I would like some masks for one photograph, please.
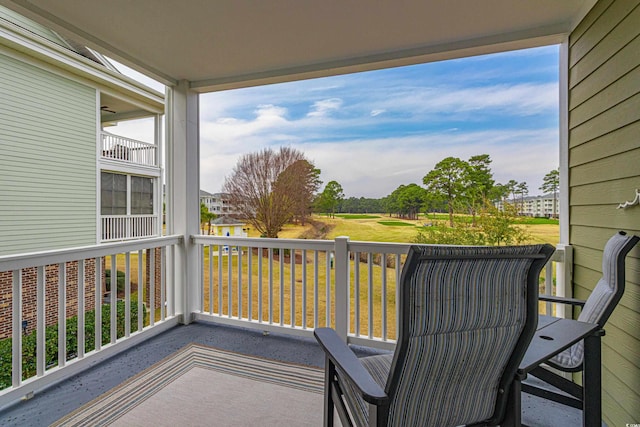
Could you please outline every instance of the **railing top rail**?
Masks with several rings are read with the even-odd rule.
[[[322,250],[333,250],[335,243],[333,240],[282,239],[266,238],[250,238],[230,236],[215,236],[193,235],[192,239],[195,244],[201,244],[235,246],[242,246],[264,248],[293,249]]]
[[[101,131],[102,136],[112,137],[110,138],[120,139],[133,142],[152,147],[155,147],[155,144],[126,137],[110,133],[105,131]]]
[[[93,258],[111,255],[115,253],[132,252],[145,249],[178,244],[182,243],[183,237],[178,235],[173,235],[125,242],[108,243],[83,247],[69,248],[22,254],[0,256],[0,271],[8,271],[25,268],[43,265],[48,265],[84,259]]]

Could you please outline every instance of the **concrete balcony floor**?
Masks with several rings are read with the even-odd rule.
[[[46,426],[95,398],[188,344],[196,343],[245,354],[301,364],[320,367],[324,366],[324,355],[315,340],[274,333],[266,335],[258,331],[203,322],[199,322],[184,326],[178,326],[114,357],[103,362],[38,394],[29,400],[21,402],[0,413],[0,426]],[[523,423],[529,426],[551,427],[560,426],[582,426],[581,412],[565,406],[524,394],[522,405],[523,409]],[[360,347],[353,348],[359,356],[372,354],[378,351]]]

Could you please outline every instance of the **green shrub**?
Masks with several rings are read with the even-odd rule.
[[[124,291],[125,285],[125,274],[123,271],[117,270],[117,288],[118,292],[120,292]],[[105,282],[106,290],[109,291],[111,290],[111,270],[106,268],[105,273]]]
[[[22,336],[22,378],[26,379],[35,376],[37,367],[36,362],[37,334],[35,330],[31,333]],[[0,339],[0,390],[10,387],[12,383],[11,375],[12,369],[12,338]],[[47,326],[45,333],[45,365],[48,367],[57,365],[58,355],[58,324]],[[66,326],[66,344],[67,360],[73,359],[77,355],[78,335],[78,318],[75,316],[67,319]],[[85,312],[85,353],[95,349],[95,310]],[[110,318],[111,306],[107,304],[102,306],[102,335],[101,340],[102,344],[110,343],[110,328],[111,322]],[[117,301],[117,338],[125,336],[125,301]],[[138,301],[131,300],[131,322],[132,330],[137,330],[138,314]],[[143,306],[143,318],[146,317],[146,307]]]

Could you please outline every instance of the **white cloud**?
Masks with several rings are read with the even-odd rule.
[[[375,109],[370,112],[371,117],[375,117],[379,115],[384,113],[387,110],[383,109]]]
[[[333,98],[329,99],[326,99],[315,102],[307,115],[309,117],[325,117],[329,115],[333,111],[339,110],[343,103],[342,99],[338,98]]]

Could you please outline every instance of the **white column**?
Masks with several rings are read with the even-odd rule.
[[[197,93],[189,89],[189,82],[183,80],[170,89],[170,94],[167,98],[167,149],[166,153],[167,193],[167,229],[169,234],[178,234],[184,237],[183,247],[176,251],[174,279],[176,288],[175,297],[176,314],[183,314],[183,323],[187,324],[191,322],[191,312],[200,309],[201,304],[198,289],[200,275],[197,249],[191,240],[191,236],[199,233],[199,102]]]
[[[338,335],[346,342],[349,328],[349,317],[350,317],[348,300],[349,298],[349,253],[348,251],[349,237],[345,236],[335,237],[335,310],[334,314],[335,318],[335,329]]]
[[[560,241],[557,248],[564,250],[564,262],[557,263],[556,276],[556,296],[573,297],[572,287],[573,254],[569,239],[570,235],[569,174],[569,110],[568,100],[569,96],[569,50],[568,37],[560,44],[559,65],[559,172],[560,177],[559,200],[559,213]],[[570,313],[570,309],[566,314],[564,304],[557,304],[557,317],[564,317]]]

